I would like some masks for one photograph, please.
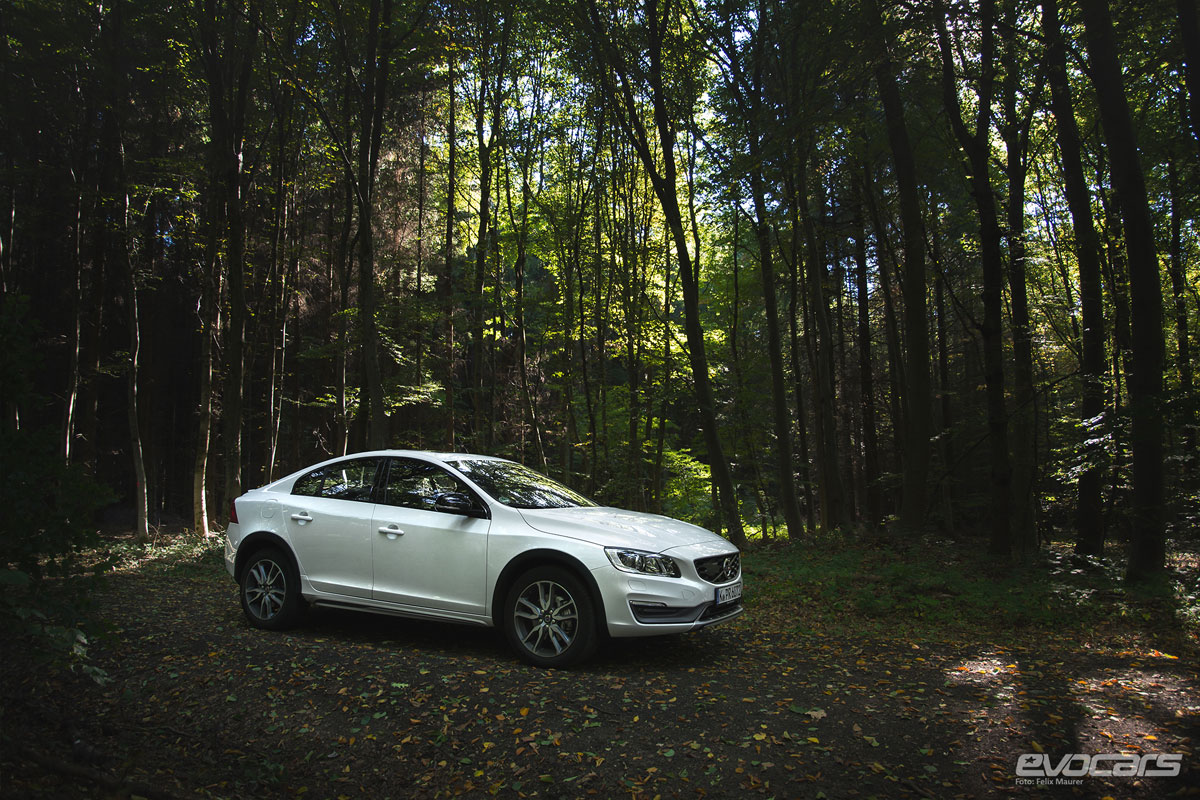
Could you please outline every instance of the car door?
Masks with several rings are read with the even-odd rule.
[[[381,457],[347,459],[317,468],[297,480],[287,501],[281,504],[289,536],[302,572],[317,591],[363,598],[370,598],[373,577],[372,558],[372,521],[376,480],[386,460]]]
[[[439,465],[413,458],[392,458],[374,510],[374,599],[435,610],[480,615],[484,613],[487,545],[490,520],[479,516],[436,510],[437,496],[447,492],[464,493],[472,499],[472,513],[485,515],[488,507],[462,482]]]

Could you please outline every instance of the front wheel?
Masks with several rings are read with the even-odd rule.
[[[299,592],[299,580],[298,573],[291,559],[273,546],[254,553],[243,571],[240,584],[240,592],[243,610],[250,623],[256,627],[273,630],[282,630],[293,626],[299,621],[303,602]]]
[[[577,577],[561,567],[542,566],[528,570],[517,579],[509,590],[503,612],[504,631],[512,647],[522,659],[536,666],[557,668],[576,663],[592,655],[597,645],[597,618],[590,595]]]

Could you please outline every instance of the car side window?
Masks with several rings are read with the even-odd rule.
[[[293,487],[292,494],[297,495],[349,500],[364,502],[371,502],[376,473],[380,462],[379,458],[363,458],[337,462],[314,470],[298,479]]]
[[[459,479],[434,464],[415,460],[395,458],[391,462],[382,502],[389,505],[434,511],[437,496],[447,492],[457,492],[466,494],[474,499],[468,487]]]

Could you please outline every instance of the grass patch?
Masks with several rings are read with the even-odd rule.
[[[1102,629],[1121,628],[1179,635],[1194,642],[1200,625],[1200,573],[1194,553],[1175,546],[1167,575],[1157,587],[1132,589],[1123,585],[1123,558],[1087,559],[1074,555],[1066,543],[1050,543],[1028,564],[1000,567],[974,542],[954,542],[930,538],[895,540],[872,534],[837,534],[814,541],[760,544],[743,554],[747,603],[753,616],[786,629],[846,633],[882,633],[917,638],[941,638],[971,632],[1046,632],[1061,635],[1089,636]]]

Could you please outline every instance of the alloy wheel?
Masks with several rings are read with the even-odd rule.
[[[244,590],[247,607],[258,619],[265,621],[275,618],[282,610],[285,603],[287,591],[287,580],[283,569],[272,560],[264,559],[257,562],[249,569]]]
[[[543,658],[552,658],[565,652],[573,643],[579,624],[579,610],[573,596],[559,583],[549,580],[539,580],[527,586],[518,597],[513,612],[513,620],[518,640],[530,653]]]

